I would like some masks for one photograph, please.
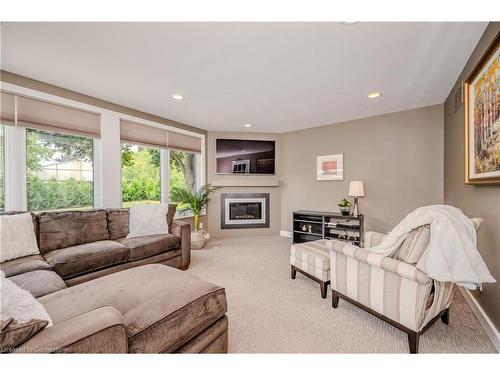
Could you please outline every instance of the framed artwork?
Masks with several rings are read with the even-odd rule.
[[[470,184],[500,184],[500,33],[466,81],[465,86],[465,144],[466,160],[465,183]]]
[[[335,154],[337,155],[317,156],[317,181],[332,180],[343,180],[343,154]]]

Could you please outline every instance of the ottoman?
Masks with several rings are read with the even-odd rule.
[[[329,251],[326,247],[326,242],[325,238],[320,240],[302,243],[296,243],[291,246],[291,254],[290,258],[291,270],[291,278],[295,279],[297,271],[317,282],[320,284],[321,297],[326,299],[327,293],[327,287],[330,282],[330,268]]]

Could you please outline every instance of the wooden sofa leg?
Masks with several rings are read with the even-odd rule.
[[[408,335],[409,346],[410,352],[411,354],[415,354],[418,353],[419,341],[420,333],[412,331],[410,331],[406,334]]]
[[[291,266],[291,279],[295,279],[296,277],[297,270],[296,270],[294,266]]]
[[[333,308],[337,308],[338,307],[339,299],[339,298],[334,290],[332,288],[332,306]]]
[[[327,285],[329,285],[325,282],[324,282],[320,283],[321,298],[326,299],[327,295]]]
[[[444,324],[448,325],[449,323],[449,307],[443,314],[442,316],[441,314],[441,320]]]

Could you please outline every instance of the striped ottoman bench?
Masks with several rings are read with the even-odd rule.
[[[327,294],[327,287],[330,282],[330,266],[329,251],[326,247],[326,239],[320,239],[322,240],[293,244],[291,247],[291,254],[290,258],[291,268],[291,278],[295,279],[297,271],[317,282],[320,284],[321,296],[322,298],[326,298]]]

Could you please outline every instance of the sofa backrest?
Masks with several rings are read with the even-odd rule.
[[[108,225],[109,239],[114,240],[125,237],[129,234],[129,208],[117,208],[115,209],[107,209],[108,217]],[[173,221],[176,211],[177,204],[169,204],[167,215],[167,223],[169,227],[169,232],[170,232]]]
[[[41,254],[49,251],[92,242],[109,239],[107,219],[107,213],[105,209],[94,209],[96,210],[74,211],[50,212],[42,212],[38,214],[39,228],[39,246]]]

